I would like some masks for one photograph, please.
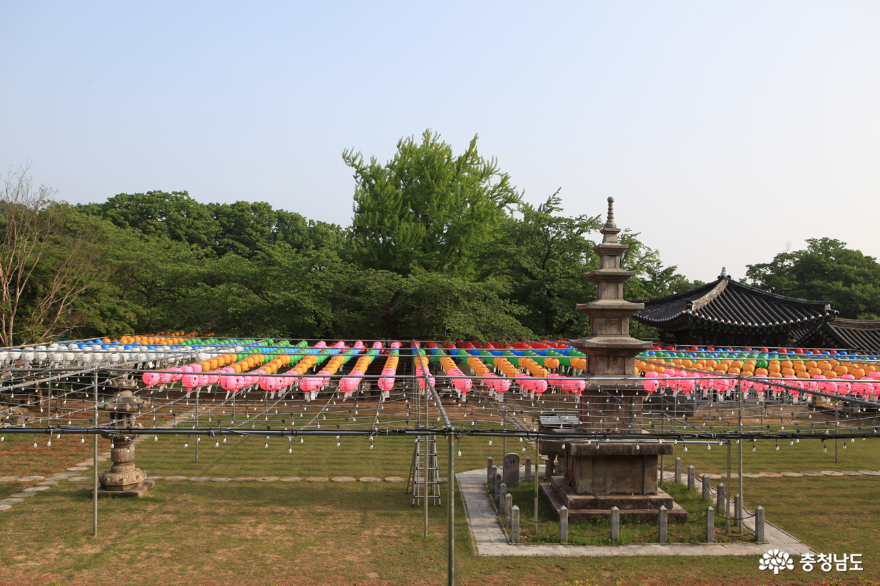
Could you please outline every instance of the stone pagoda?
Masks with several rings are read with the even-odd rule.
[[[547,441],[545,453],[552,459],[557,455],[563,464],[552,473],[550,484],[543,485],[543,491],[557,512],[564,504],[572,522],[610,516],[612,507],[617,507],[622,517],[645,521],[656,519],[660,505],[667,507],[669,520],[684,521],[688,514],[658,487],[658,456],[672,453],[672,445],[654,440],[612,440],[616,433],[641,433],[644,391],[635,369],[635,356],[652,345],[629,336],[629,319],[645,305],[629,302],[623,298],[623,283],[637,273],[620,268],[620,258],[629,246],[619,242],[613,211],[613,198],[609,197],[607,221],[601,231],[603,242],[592,248],[600,258],[600,268],[586,275],[597,287],[596,301],[580,305],[576,308],[590,317],[592,335],[570,342],[586,354],[586,386],[578,409],[579,431],[607,435],[599,440]]]

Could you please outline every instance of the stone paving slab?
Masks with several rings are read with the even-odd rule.
[[[16,482],[20,479],[16,476],[2,476],[4,477],[0,477],[0,482]]]
[[[257,481],[262,482],[274,482],[279,480],[279,477],[269,476],[267,477],[262,477],[257,479]]]
[[[92,466],[84,466],[76,465],[78,466],[71,467],[66,469],[67,471],[74,472],[79,472],[86,471]]]
[[[332,478],[332,481],[341,483],[348,482],[354,482],[357,480],[353,477],[347,476],[338,476]]]
[[[280,479],[283,482],[297,482],[302,481],[302,477],[284,477]]]
[[[387,482],[404,482],[405,480],[404,478],[398,477],[386,477],[385,480]]]
[[[25,488],[24,491],[27,492],[41,492],[47,490],[48,490],[52,487],[44,486],[32,486],[34,487]]]
[[[5,511],[11,509],[12,505],[6,504],[0,504],[0,511]]]
[[[234,479],[230,478],[211,478],[213,479],[209,479],[213,482],[230,482]]]
[[[854,471],[841,471],[843,475],[852,476],[863,476],[862,472]]]
[[[363,477],[359,478],[360,483],[361,482],[365,482],[369,483],[370,482],[382,482],[382,478],[370,477]]]
[[[165,480],[172,481],[172,482],[183,481],[187,480],[187,477],[183,476],[169,476],[171,477],[166,477]]]
[[[873,471],[863,470],[859,471],[864,475],[873,476],[880,476],[880,471]]]
[[[802,473],[804,477],[820,477],[825,476],[820,472],[804,472]]]
[[[253,477],[241,477],[239,478],[235,478],[234,481],[237,482],[243,482],[254,481],[257,479]]]
[[[17,493],[10,495],[10,498],[18,498],[22,499],[32,497],[37,495],[39,493],[33,492],[24,492],[20,493]]]
[[[37,482],[35,486],[56,486],[58,485],[58,481],[54,480],[44,480],[44,481]]]
[[[800,554],[815,552],[792,536],[768,522],[765,526],[766,543],[690,544],[636,544],[620,546],[583,546],[554,544],[532,545],[511,545],[498,521],[495,507],[485,485],[486,470],[480,469],[456,475],[477,556],[521,556],[526,557],[547,556],[570,557],[639,556],[695,556],[760,555],[775,548],[781,548],[791,553]],[[747,529],[754,531],[754,517],[743,520]],[[746,509],[745,516],[753,515]]]
[[[188,479],[189,481],[194,482],[201,482],[210,481],[211,479],[207,477],[193,477]]]
[[[165,479],[165,477],[159,476],[149,476],[145,478],[147,479],[145,480],[161,480]]]
[[[826,476],[839,477],[845,476],[844,475],[844,474],[840,472],[832,471],[823,471],[820,473]]]
[[[325,477],[309,477],[305,479],[307,480],[305,481],[312,482],[327,482],[329,478]]]
[[[24,477],[20,477],[19,480],[21,482],[34,482],[44,480],[44,476],[26,476]]]
[[[789,472],[783,472],[782,471],[781,476],[786,477],[803,477],[803,474],[799,473]]]
[[[82,476],[77,476],[73,477],[67,478],[67,481],[72,482],[79,482],[88,480],[92,480],[91,478]]]
[[[781,478],[782,476],[781,474],[773,472],[761,472],[758,476],[765,478]]]

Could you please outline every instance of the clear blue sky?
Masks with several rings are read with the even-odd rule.
[[[349,225],[354,182],[340,155],[348,147],[387,161],[399,138],[434,128],[460,153],[476,133],[481,154],[496,157],[529,201],[538,202],[560,187],[567,213],[603,214],[606,196],[615,196],[618,224],[642,233],[642,238],[691,279],[712,280],[724,264],[735,278],[743,278],[746,264],[768,261],[787,246],[802,248],[807,237],[832,236],[877,257],[880,249],[880,1],[696,2],[240,2],[6,2],[0,3],[0,61],[2,65],[0,171],[32,160],[32,176],[70,202],[102,201],[119,192],[187,190],[198,201],[261,200],[315,219]]]

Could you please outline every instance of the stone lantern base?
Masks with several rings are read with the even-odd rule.
[[[122,434],[101,434],[105,437],[112,440],[114,446],[111,450],[111,458],[113,465],[110,470],[104,472],[99,476],[100,486],[98,493],[98,497],[141,497],[154,486],[154,481],[146,479],[146,474],[134,464],[135,447],[130,438]]]

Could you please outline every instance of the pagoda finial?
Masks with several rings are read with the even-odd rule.
[[[607,220],[605,224],[605,228],[616,228],[616,225],[614,219],[613,205],[614,201],[614,197],[607,197],[608,205],[608,209]]]
[[[726,267],[722,267],[721,273],[718,278],[721,279],[725,278],[728,276],[727,272]]]

